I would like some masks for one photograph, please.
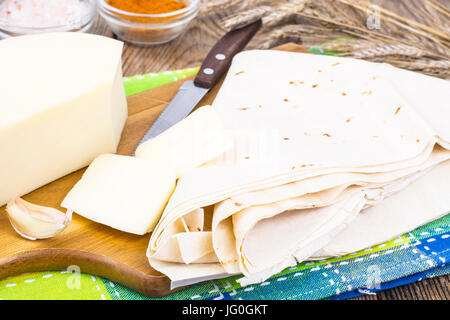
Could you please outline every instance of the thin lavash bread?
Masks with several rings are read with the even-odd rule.
[[[222,87],[213,104],[234,140],[234,147],[222,156],[182,176],[150,240],[147,254],[151,266],[169,276],[174,287],[235,274],[243,274],[242,285],[260,282],[287,267],[316,255],[341,254],[346,246],[320,253],[320,249],[325,248],[366,210],[373,212],[389,198],[394,204],[386,207],[390,216],[400,214],[409,207],[394,198],[402,192],[409,192],[408,186],[415,181],[427,181],[413,191],[427,193],[427,187],[435,182],[443,186],[437,191],[443,198],[450,189],[448,160],[450,156],[450,84],[446,81],[380,64],[353,59],[276,51],[253,50],[240,53],[235,57]],[[431,214],[398,228],[386,229],[385,235],[363,242],[368,246],[382,238],[390,238],[448,212],[449,198],[435,210],[426,210],[430,205],[425,199],[421,207]],[[430,174],[438,169],[440,175]]]

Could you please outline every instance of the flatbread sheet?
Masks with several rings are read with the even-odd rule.
[[[444,182],[450,175],[444,164],[450,157],[450,105],[450,85],[447,81],[380,64],[353,59],[274,51],[255,50],[241,53],[235,57],[222,87],[213,104],[233,140],[233,147],[222,155],[182,176],[150,240],[147,254],[151,265],[171,278],[175,286],[233,274],[244,274],[242,285],[260,282],[287,267],[309,258],[341,254],[355,248],[347,245],[355,234],[345,230],[355,222],[359,223],[360,212],[370,211],[400,194],[417,192],[427,194],[431,185],[441,178],[444,187],[437,192],[441,196],[450,191],[450,186]],[[426,200],[420,212],[429,210],[426,218],[417,217],[394,228],[387,228],[383,235],[360,242],[367,244],[381,238],[395,237],[400,230],[412,229],[445,213],[444,205],[436,209]],[[405,201],[390,200],[396,205],[387,205],[386,215],[395,215],[409,208]],[[427,182],[409,191],[409,185],[424,178]],[[443,177],[429,176],[436,169],[442,170]],[[187,221],[197,227],[187,227]],[[420,216],[419,211],[412,211],[414,215]]]

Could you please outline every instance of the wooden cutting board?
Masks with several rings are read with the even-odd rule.
[[[146,251],[149,241],[150,235],[140,236],[122,232],[74,214],[72,222],[65,231],[51,239],[32,241],[21,238],[11,227],[3,205],[0,209],[0,279],[27,272],[65,270],[72,265],[78,266],[82,272],[97,275],[112,280],[141,293],[148,296],[155,297],[163,296],[171,293],[169,279],[150,267],[146,255]],[[127,98],[129,114],[118,150],[118,154],[131,155],[138,143],[148,129],[173,97],[184,80],[180,80]],[[24,199],[33,203],[61,209],[65,212],[59,205],[69,191],[81,177],[85,169],[81,169],[40,188],[25,196]],[[219,82],[202,100],[199,105],[211,104],[223,82]],[[293,44],[287,44],[274,49],[284,51],[307,52],[303,47]]]

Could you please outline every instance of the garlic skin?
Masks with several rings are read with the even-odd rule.
[[[27,239],[32,240],[50,238],[62,232],[70,223],[72,219],[72,211],[68,210],[66,214],[54,208],[36,205],[26,201],[17,196],[7,204],[6,209],[9,219],[13,227],[18,234]]]

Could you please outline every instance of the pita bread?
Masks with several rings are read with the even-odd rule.
[[[361,210],[379,205],[403,192],[408,192],[410,184],[420,179],[428,181],[413,191],[423,192],[439,178],[444,181],[440,196],[449,191],[449,172],[443,169],[443,177],[426,174],[431,168],[443,168],[450,155],[450,129],[447,122],[450,117],[450,85],[446,81],[398,69],[391,66],[352,59],[284,52],[282,51],[245,51],[236,56],[213,105],[233,140],[233,147],[218,158],[188,172],[179,179],[175,190],[150,240],[147,254],[151,265],[172,279],[172,287],[233,274],[244,274],[241,285],[260,282],[287,267],[311,257],[345,252],[353,232],[339,246],[331,247],[335,237],[345,237],[346,228],[358,219]],[[205,223],[205,216],[196,216],[197,225],[203,220],[202,231],[193,232],[184,226],[197,209],[214,206],[211,225]],[[443,206],[430,212],[426,219],[415,219],[399,228],[387,229],[383,237],[395,236],[401,230],[418,227],[419,223],[445,214]],[[408,203],[392,200],[398,204],[390,206],[387,214],[391,215],[408,208]],[[425,202],[422,207],[425,211],[431,204]]]

